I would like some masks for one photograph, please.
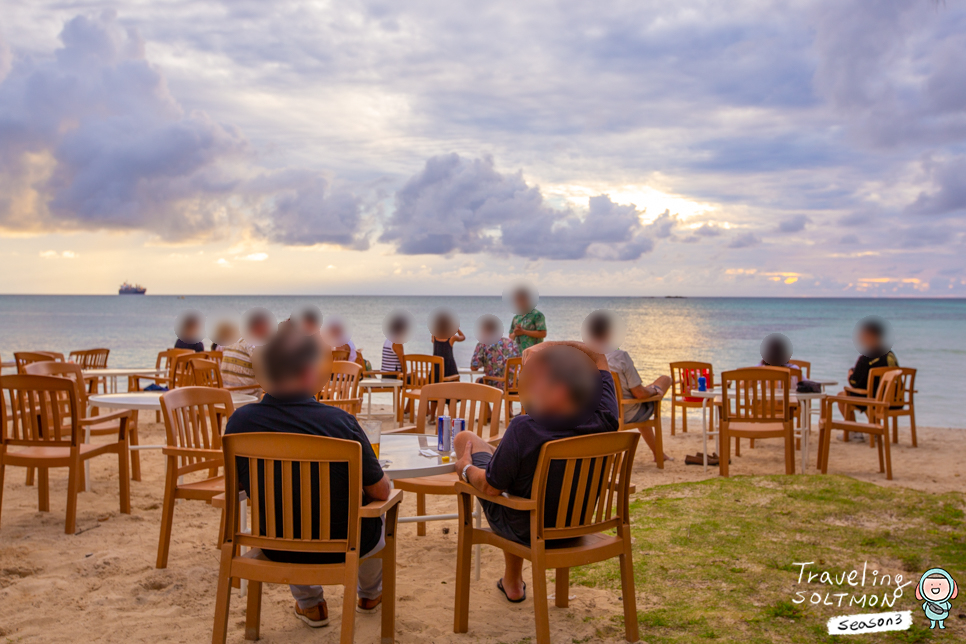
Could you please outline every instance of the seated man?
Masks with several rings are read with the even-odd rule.
[[[898,360],[888,345],[886,324],[881,320],[870,316],[860,323],[856,333],[856,343],[861,353],[854,366],[848,373],[849,386],[841,394],[858,397],[875,396],[879,382],[878,378],[874,379],[871,391],[868,391],[869,369],[881,367],[899,367]],[[839,403],[839,410],[846,419],[854,420],[854,411],[866,412],[865,406],[856,406]],[[865,440],[864,434],[856,433],[856,440]]]
[[[317,339],[289,327],[280,330],[271,341],[256,352],[256,366],[265,395],[261,401],[236,409],[226,425],[226,434],[257,432],[277,432],[315,435],[355,441],[362,444],[362,479],[365,501],[388,499],[391,487],[364,433],[353,416],[342,410],[319,403],[314,398],[320,375],[320,356],[324,348]],[[328,625],[328,615],[322,586],[291,585],[290,589],[296,600],[295,615],[313,628]],[[358,610],[372,613],[381,602],[382,580],[381,559],[363,559],[359,567]],[[364,558],[376,553],[385,545],[382,519],[361,519],[360,550]],[[265,556],[272,560],[295,563],[336,563],[343,560],[341,555],[264,550]],[[348,488],[346,468],[333,465],[330,476],[331,505],[335,508],[346,505]],[[332,539],[345,538],[347,527],[344,514],[334,513],[331,529]],[[238,465],[240,483],[246,492],[250,491],[248,464],[242,460]],[[299,525],[301,509],[297,505],[292,509],[295,525]],[[279,508],[284,502],[279,488],[276,500]]]
[[[659,395],[663,397],[672,384],[669,376],[661,375],[649,385],[644,384],[629,353],[615,346],[614,338],[615,334],[614,321],[606,311],[595,311],[586,319],[585,330],[588,341],[600,351],[606,351],[606,358],[610,370],[618,374],[623,398],[627,400],[636,399],[644,399]],[[655,402],[644,402],[633,405],[624,405],[624,423],[636,423],[646,421],[652,417],[655,409]],[[654,433],[650,426],[638,430],[656,459],[656,447]],[[663,460],[674,461],[671,457],[664,453]]]
[[[521,393],[527,413],[514,418],[496,450],[470,430],[456,436],[455,450],[460,456],[456,469],[463,479],[486,495],[497,496],[506,491],[513,495],[529,498],[542,444],[553,440],[618,430],[617,403],[613,380],[605,357],[579,342],[547,342],[524,353],[525,364],[521,377]],[[482,505],[491,529],[499,535],[526,545],[530,543],[530,513],[511,509],[482,499]],[[525,599],[526,588],[522,578],[523,559],[505,552],[505,573],[497,585],[510,602],[517,603]],[[556,490],[559,497],[560,484],[558,479]],[[552,490],[554,485],[552,477],[549,485]]]
[[[252,356],[259,338],[268,338],[271,334],[272,323],[266,314],[257,311],[246,321],[246,328],[244,336],[229,344],[220,347],[223,354],[221,369],[224,385],[228,387],[241,387],[251,384],[252,390],[237,390],[246,393],[255,393],[260,389],[256,379],[252,360]]]
[[[517,343],[502,335],[500,319],[493,315],[485,315],[480,318],[478,330],[478,341],[471,359],[470,367],[472,371],[476,372],[483,368],[485,376],[477,379],[478,383],[498,386],[498,382],[490,378],[496,378],[500,379],[504,377],[507,360],[520,355]]]
[[[183,317],[180,322],[177,332],[177,339],[174,345],[174,349],[189,349],[197,352],[201,352],[205,350],[202,340],[203,333],[202,320],[200,316],[194,312],[188,312]]]

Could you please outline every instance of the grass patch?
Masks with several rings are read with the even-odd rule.
[[[860,644],[886,642],[966,641],[966,621],[956,616],[966,611],[962,598],[956,600],[941,637],[929,629],[914,593],[920,574],[929,567],[944,566],[961,584],[966,584],[966,497],[961,494],[933,494],[897,488],[885,488],[839,476],[766,477],[737,477],[656,487],[639,492],[632,504],[635,578],[642,640],[652,644],[713,640],[758,643],[843,642]],[[835,615],[912,610],[914,625],[910,630],[870,635],[831,636],[826,633],[825,621]],[[615,561],[572,570],[572,583],[609,588],[620,594],[619,570]],[[816,574],[826,570],[834,578],[856,570],[860,581],[864,563],[868,562],[865,587],[829,585],[805,577],[799,585],[800,562],[815,562],[807,568]],[[881,607],[883,594],[893,600],[897,575],[907,584],[893,606]],[[865,596],[867,606],[848,604]],[[883,575],[888,575],[889,586],[877,585]],[[849,593],[838,606],[836,593]]]

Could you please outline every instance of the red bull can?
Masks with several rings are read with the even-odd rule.
[[[438,445],[437,451],[442,454],[449,454],[452,450],[452,429],[453,422],[450,416],[446,415],[438,416],[437,423]]]
[[[457,434],[462,431],[466,430],[466,420],[461,418],[456,418],[452,420],[452,428],[451,447],[455,450],[455,439]]]

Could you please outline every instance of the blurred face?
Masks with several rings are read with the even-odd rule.
[[[256,318],[251,321],[249,328],[249,334],[251,338],[260,341],[264,341],[269,337],[270,331],[270,327],[267,320],[260,318]]]
[[[539,360],[535,360],[527,363],[521,375],[521,395],[524,407],[529,415],[536,417],[568,417],[578,412],[567,387],[553,378],[546,364]]]
[[[878,336],[868,329],[862,329],[859,333],[859,344],[867,350],[877,349],[881,341]]]
[[[520,289],[514,295],[514,304],[516,309],[519,314],[524,314],[530,312],[532,308],[530,297],[526,290]]]

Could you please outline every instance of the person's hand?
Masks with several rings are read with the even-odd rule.
[[[472,442],[467,442],[466,446],[463,452],[459,457],[456,464],[456,473],[461,476],[462,472],[466,466],[472,464],[472,455],[473,453]]]

